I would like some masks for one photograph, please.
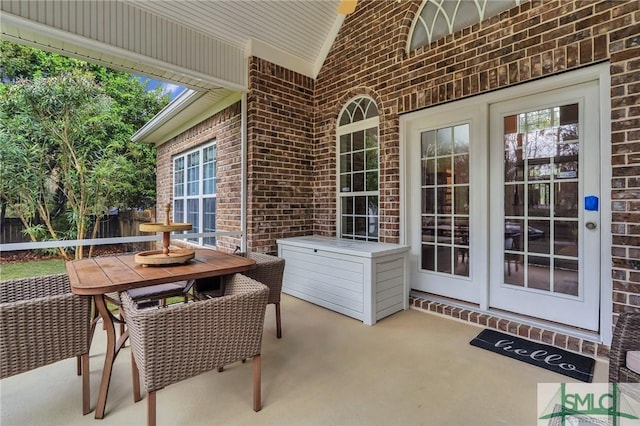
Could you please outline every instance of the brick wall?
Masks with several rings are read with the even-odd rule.
[[[217,146],[217,172],[218,176],[217,193],[216,230],[221,231],[240,231],[240,206],[241,158],[240,154],[241,130],[241,120],[240,101],[233,105],[205,120],[178,136],[158,147],[157,162],[157,188],[158,222],[164,222],[164,214],[163,205],[173,200],[173,157],[215,139]],[[232,251],[239,242],[239,238],[225,237],[218,237],[217,242],[218,246]]]
[[[634,2],[597,12],[606,17],[610,13],[611,23],[595,25],[599,32],[608,35],[608,54],[610,58],[611,90],[612,166],[613,170],[612,189],[612,228],[613,294],[614,312],[620,312],[640,309],[640,201],[640,120],[640,2]]]
[[[380,240],[397,243],[399,237],[400,199],[399,115],[408,112],[511,86],[601,62],[611,61],[612,154],[613,179],[612,184],[612,267],[614,313],[640,309],[640,228],[638,221],[640,186],[640,101],[640,1],[612,1],[557,0],[529,2],[410,53],[405,50],[411,26],[421,3],[417,1],[361,1],[356,12],[347,17],[316,81],[257,58],[250,58],[248,105],[248,238],[250,251],[275,252],[277,238],[309,234],[335,235],[336,120],[342,107],[355,96],[366,95],[374,99],[380,112]],[[411,306],[498,328],[517,330],[518,334],[589,354],[606,355],[607,347],[549,331],[441,305],[427,300],[412,299]],[[171,156],[212,137],[225,120],[231,120],[234,137],[239,141],[239,108],[235,107],[204,122],[159,149],[158,163],[159,203],[171,195]],[[230,211],[219,211],[219,220],[231,228],[239,220],[238,182],[226,188]],[[239,175],[238,145],[230,143],[229,171],[219,176],[226,182]],[[225,205],[219,197],[219,208]]]
[[[381,241],[397,242],[399,234],[399,114],[421,109],[511,86],[601,62],[610,61],[611,83],[613,191],[612,245],[613,313],[640,309],[640,234],[638,197],[640,193],[640,45],[640,1],[538,1],[534,0],[407,54],[405,49],[411,26],[421,4],[417,1],[390,2],[360,1],[357,11],[347,17],[316,81],[315,94],[317,111],[314,173],[316,202],[314,232],[335,235],[335,135],[338,112],[354,94],[367,94],[375,99],[380,110],[381,180]]]
[[[313,99],[314,80],[258,58],[250,58],[249,91],[247,98],[248,132],[248,204],[247,221],[249,250],[273,253],[277,251],[276,239],[312,233],[314,220],[313,214],[314,200],[313,191],[312,154],[315,143],[313,132],[314,104]]]

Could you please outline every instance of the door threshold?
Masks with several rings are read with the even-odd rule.
[[[493,308],[486,310],[481,309],[478,304],[431,294],[411,289],[410,295],[419,299],[431,301],[481,314],[488,315],[497,319],[502,319],[530,326],[576,338],[596,343],[603,343],[601,334],[593,331],[540,319],[518,314],[511,312]]]

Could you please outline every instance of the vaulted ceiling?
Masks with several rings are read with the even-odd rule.
[[[315,78],[344,19],[337,11],[340,0],[181,0],[0,0],[0,31],[4,39],[73,57],[127,72],[178,84],[192,90],[186,91],[133,136],[133,140],[162,143],[222,107],[239,99],[238,93],[246,91],[248,83],[248,57],[256,56],[308,76]]]
[[[0,22],[2,38],[102,64],[134,73],[139,73],[177,83],[193,89],[208,90],[216,87],[237,91],[246,89],[246,57],[258,56],[315,78],[344,18],[337,13],[339,0],[271,1],[188,0],[184,1],[162,0],[157,1],[141,0],[80,1],[72,0],[1,0]]]
[[[192,89],[185,92],[135,135],[134,140],[162,143],[202,119],[216,109],[237,101],[248,85],[248,57],[255,56],[313,78],[317,75],[345,18],[338,12],[339,0],[0,0],[0,37],[4,39],[100,64],[113,68],[177,84]],[[485,11],[495,13],[527,0],[423,0],[416,33],[424,35],[422,43],[431,42],[433,35],[450,33],[456,23],[469,24],[483,20]],[[367,7],[361,0],[357,7]]]

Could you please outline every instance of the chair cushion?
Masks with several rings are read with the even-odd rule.
[[[174,296],[181,296],[184,289],[184,285],[176,283],[169,283],[165,284],[162,284],[128,290],[127,292],[133,300],[146,299],[155,299]]]
[[[626,354],[626,366],[633,371],[640,374],[640,351],[628,351]]]

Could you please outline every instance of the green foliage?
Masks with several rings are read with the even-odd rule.
[[[91,217],[101,217],[109,207],[132,208],[145,208],[155,204],[155,146],[130,142],[132,135],[168,103],[169,97],[158,90],[151,92],[145,91],[145,83],[129,74],[0,40],[0,165],[0,198],[23,222],[33,240],[73,238],[85,238],[89,229]]]

